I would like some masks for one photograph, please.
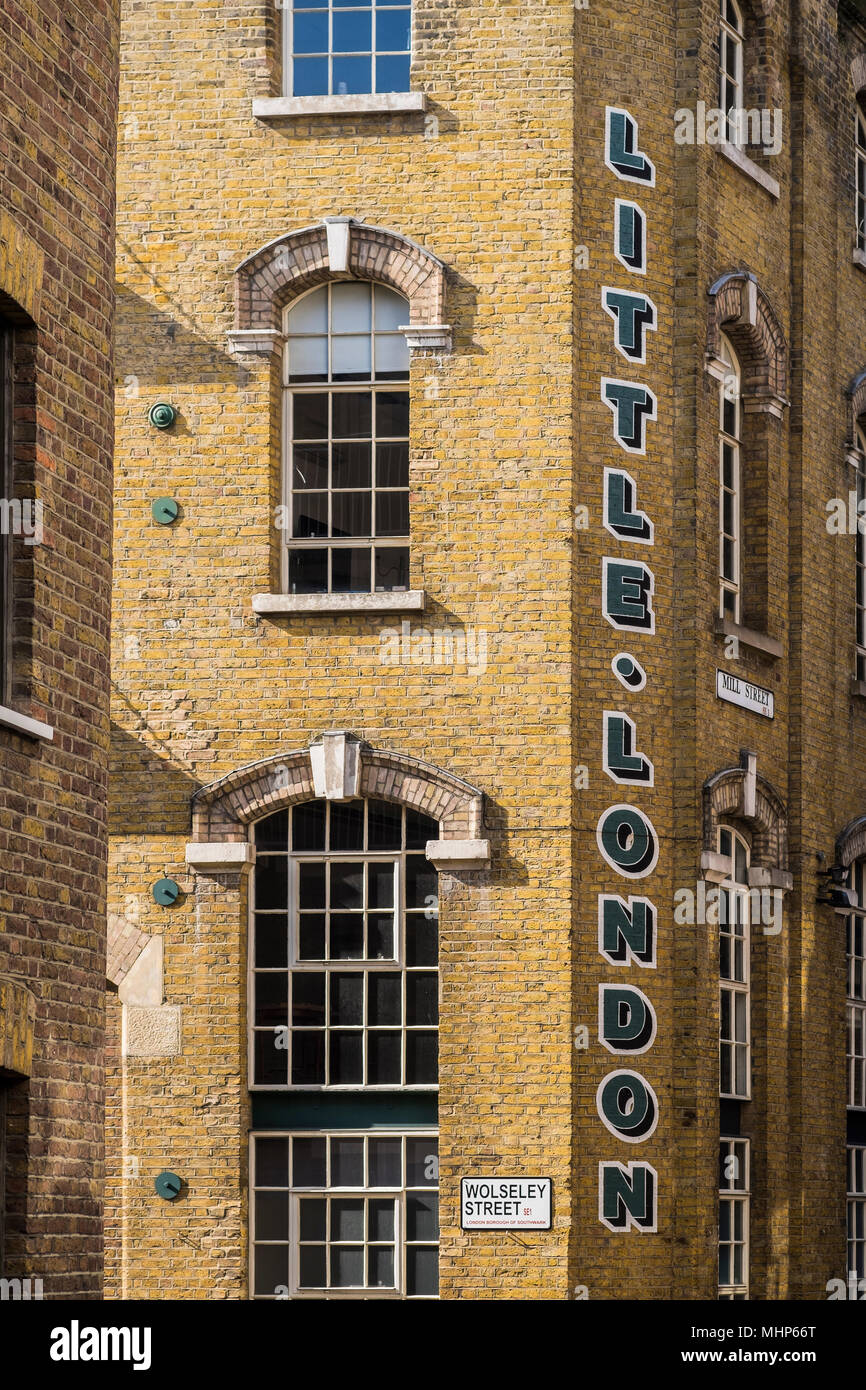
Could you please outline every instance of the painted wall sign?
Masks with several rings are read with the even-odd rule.
[[[774,693],[766,689],[717,668],[717,697],[770,719],[774,718]]]
[[[638,464],[646,453],[648,427],[657,420],[657,396],[646,383],[604,375],[600,382],[601,399],[612,413],[613,444],[632,457],[630,472],[620,465],[603,467],[603,525],[617,547],[641,546],[644,556],[655,543],[654,521],[639,504]],[[652,675],[632,652],[619,650],[610,659],[610,670],[622,689],[601,713],[602,769],[614,786],[634,788],[633,796],[654,786],[654,766],[649,746],[652,726],[639,727],[638,710],[623,709],[623,690],[636,697],[648,684]],[[598,897],[598,950],[610,968],[655,970],[658,914],[650,897],[603,892]],[[633,550],[601,557],[601,612],[616,633],[635,633],[637,642],[655,639],[654,570]],[[658,1174],[647,1162],[599,1162],[599,1222],[613,1233],[654,1232],[657,1228]],[[598,984],[598,1042],[608,1053],[639,1061],[652,1050],[657,1031],[657,1015],[648,994],[624,977]],[[659,839],[651,820],[638,806],[618,801],[602,810],[595,833],[603,863],[621,880],[644,879],[653,873],[659,857]],[[653,1135],[659,1120],[659,1103],[651,1084],[635,1069],[609,1071],[596,1087],[596,1111],[607,1132],[624,1144],[640,1145]],[[645,365],[660,318],[654,301],[633,282],[630,286],[605,284],[600,287],[601,308],[612,324],[612,348],[633,367]],[[641,149],[637,122],[624,108],[607,107],[605,115],[605,164],[618,179],[655,188],[655,165]],[[614,199],[613,253],[625,271],[642,276],[647,273],[647,216],[637,201]]]
[[[502,1177],[461,1178],[461,1228],[465,1230],[492,1230],[551,1229],[551,1198],[552,1180],[548,1178]]]

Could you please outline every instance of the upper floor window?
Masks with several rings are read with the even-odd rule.
[[[741,540],[742,518],[741,443],[741,374],[738,360],[728,339],[721,334],[719,356],[726,370],[720,385],[719,416],[719,537],[720,615],[739,623],[741,619]]]
[[[748,1139],[721,1137],[719,1152],[719,1227],[718,1250],[718,1296],[720,1300],[746,1300],[748,1296],[749,1262],[750,1143]]]
[[[866,252],[866,118],[862,107],[858,101],[856,113],[856,248],[862,252]]]
[[[733,829],[722,826],[719,833],[719,851],[733,862],[731,876],[721,885],[719,911],[720,1039],[720,1093],[723,1097],[750,1099],[750,937],[748,871],[750,850],[744,839]]]
[[[856,677],[858,681],[866,681],[866,538],[860,528],[859,519],[866,514],[866,439],[859,428],[857,434],[858,455],[855,473],[858,524],[855,539],[855,551]]]
[[[851,885],[855,890],[861,910],[848,915],[847,941],[848,1095],[848,1108],[866,1109],[866,945],[864,941],[864,926],[866,915],[866,860],[856,860],[851,867]]]
[[[406,4],[357,0],[296,0],[284,10],[286,95],[297,97],[327,95],[379,94],[408,91],[410,76],[411,7]]]
[[[720,32],[719,105],[727,118],[727,137],[732,143],[737,143],[739,127],[736,113],[743,108],[743,22],[741,12],[734,0],[720,0]]]
[[[426,841],[438,838],[438,822],[414,810],[380,800],[333,802],[315,800],[271,815],[255,825],[256,863],[253,882],[252,981],[252,1085],[288,1088],[436,1087],[438,1080],[438,969],[437,874],[425,855]]]
[[[860,1281],[866,1279],[866,1147],[852,1146],[847,1148],[848,1166],[847,1201],[847,1277],[856,1276],[858,1300],[862,1298]]]
[[[4,504],[3,525],[0,529],[0,704],[8,706],[11,702],[11,651],[13,602],[12,523],[14,515],[12,504],[14,489],[13,461],[14,375],[13,363],[14,351],[14,331],[11,325],[0,318],[0,498]]]
[[[285,315],[285,457],[286,503],[291,519],[284,577],[288,593],[368,593],[409,589],[409,351],[399,325],[408,323],[409,305],[400,294],[375,283],[352,281],[330,283],[306,294],[288,308]]]

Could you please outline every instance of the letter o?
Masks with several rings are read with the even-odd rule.
[[[658,1124],[658,1100],[652,1088],[638,1073],[626,1070],[619,1070],[608,1074],[598,1086],[596,1098],[598,1115],[609,1131],[627,1143],[641,1143],[650,1137]]]
[[[642,878],[652,872],[657,862],[659,850],[658,838],[652,823],[647,816],[636,808],[627,804],[617,804],[607,809],[600,818],[597,829],[597,841],[600,852],[607,863],[620,875],[627,878]]]

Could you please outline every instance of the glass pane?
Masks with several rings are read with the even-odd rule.
[[[367,537],[371,536],[371,497],[369,492],[348,492],[332,494],[332,536],[337,537]],[[318,531],[309,534],[320,534]]]
[[[289,1179],[288,1174],[288,1139],[280,1138],[258,1138],[255,1142],[255,1184],[261,1187],[287,1187]]]
[[[325,908],[325,865],[320,863],[302,863],[298,866],[299,880],[299,907],[308,909]]]
[[[328,53],[328,18],[326,14],[301,13],[293,14],[293,49],[296,54]]]
[[[336,593],[370,593],[370,585],[371,552],[368,547],[337,548],[332,549],[332,591]]]
[[[368,804],[368,845],[370,850],[400,850],[402,842],[402,808],[396,804],[378,800],[370,800]]]
[[[735,843],[735,881],[745,884],[748,882],[747,857],[745,848],[741,841],[737,840]]]
[[[406,1025],[429,1024],[436,1024],[438,1020],[438,980],[435,974],[409,972],[406,978]]]
[[[324,58],[296,58],[292,64],[293,72],[293,95],[297,96],[316,95],[324,95],[328,93],[328,60]]]
[[[730,1276],[730,1247],[725,1245],[719,1247],[719,1284],[722,1286],[729,1285],[731,1281]]]
[[[339,283],[332,286],[331,295],[331,328],[333,333],[370,333],[372,326],[371,283],[361,282],[359,283]],[[348,16],[335,17],[335,29],[339,20],[346,20]]]
[[[427,900],[431,898],[435,899],[437,891],[437,871],[423,855],[406,855],[406,904],[408,908],[429,906]],[[435,833],[427,838],[438,838],[438,826]]]
[[[438,1140],[433,1136],[407,1139],[407,1170],[406,1181],[408,1187],[436,1186],[438,1179]]]
[[[328,370],[328,340],[324,337],[289,338],[289,381],[306,380],[327,380]]]
[[[407,536],[409,532],[409,492],[381,492],[376,495],[375,525],[377,536]]]
[[[292,1027],[323,1027],[325,1022],[325,974],[321,972],[295,972],[292,978]]]
[[[288,813],[284,811],[267,817],[255,824],[255,842],[258,850],[274,849],[279,850],[285,850],[288,842]]]
[[[363,1247],[345,1246],[333,1246],[331,1250],[331,1287],[363,1287],[364,1278],[364,1252]]]
[[[334,443],[332,459],[332,486],[339,489],[346,488],[369,488],[372,482],[371,443],[351,442]]]
[[[334,381],[341,380],[368,379],[372,376],[371,355],[371,341],[369,337],[336,337],[332,339],[332,373]]]
[[[330,1040],[330,1084],[339,1085],[361,1084],[363,1080],[362,1055],[362,1039],[360,1033],[344,1033],[332,1032]]]
[[[406,1080],[407,1084],[436,1084],[438,1080],[438,1048],[437,1035],[433,1033],[412,1032],[407,1035],[407,1071]]]
[[[410,47],[410,23],[411,9],[378,10],[376,23],[376,48],[378,52],[395,52],[408,51]]]
[[[254,1078],[256,1084],[285,1086],[288,1080],[287,1069],[288,1054],[286,1050],[277,1050],[275,1043],[277,1035],[271,1028],[254,1033]]]
[[[291,333],[327,334],[327,286],[322,286],[303,297],[294,303],[287,315],[287,331]]]
[[[299,1287],[304,1288],[324,1288],[326,1284],[326,1257],[325,1246],[299,1246]]]
[[[399,92],[408,91],[410,82],[410,57],[380,57],[376,59],[376,87],[377,93]]]
[[[327,445],[295,445],[292,452],[293,467],[292,472],[292,487],[297,490],[320,489],[328,487],[328,452]]]
[[[368,1033],[368,1068],[367,1085],[401,1084],[401,1036],[399,1030],[384,1032],[373,1031]]]
[[[288,1192],[258,1192],[255,1196],[255,1235],[257,1240],[288,1240],[288,1207],[289,1197]]]
[[[423,1240],[439,1240],[438,1196],[434,1194],[419,1196],[411,1195],[407,1196],[407,1241]]]
[[[300,1215],[299,1224],[299,1237],[301,1241],[325,1241],[327,1237],[327,1200],[323,1198],[303,1198],[299,1204]]]
[[[736,1093],[739,1095],[745,1095],[748,1089],[747,1066],[747,1053],[745,1048],[739,1047],[736,1050]]]
[[[333,435],[334,439],[370,438],[372,418],[371,396],[369,392],[352,392],[333,393]]]
[[[254,977],[255,987],[255,1001],[254,1026],[276,1027],[285,1026],[287,1022],[288,984],[288,974],[282,971],[276,972],[256,973]]]
[[[328,439],[328,394],[324,392],[308,393],[294,392],[292,396],[293,438],[297,440],[305,440]]]
[[[332,1199],[330,1206],[331,1224],[330,1237],[331,1241],[363,1241],[365,1236],[364,1224],[365,1206],[363,1199]]]
[[[374,581],[376,592],[404,591],[409,589],[409,552],[407,548],[399,547],[376,547],[374,567],[375,573]]]
[[[735,581],[734,550],[734,542],[728,539],[724,539],[722,546],[722,573],[725,578],[731,581]]]
[[[733,494],[729,492],[723,492],[723,503],[722,526],[724,532],[729,535],[734,535],[734,501]]]
[[[378,331],[388,330],[393,331],[408,322],[409,305],[403,296],[383,286],[376,285],[374,297],[375,327]]]
[[[723,444],[722,449],[722,479],[724,487],[728,489],[734,489],[734,453],[729,444]]]
[[[254,963],[255,967],[285,967],[288,963],[288,917],[282,914],[273,916],[257,914],[255,918],[255,940]]]
[[[362,850],[364,846],[364,804],[361,800],[344,803],[332,803],[331,808],[329,848],[333,851]]]
[[[328,563],[326,550],[296,550],[290,553],[289,564],[289,591],[293,594],[321,593],[327,591],[327,569]]]
[[[394,1278],[394,1252],[392,1247],[373,1247],[368,1250],[368,1283],[369,1287],[391,1288],[395,1287]]]
[[[721,1201],[719,1211],[719,1237],[721,1242],[729,1242],[731,1238],[731,1202],[727,1201]]]
[[[326,807],[323,801],[312,801],[294,807],[292,813],[292,847],[294,851],[325,851],[325,825]]]
[[[334,93],[340,95],[367,93],[371,92],[371,58],[357,58],[335,57],[333,61],[333,73]]]
[[[373,907],[386,908],[394,906],[394,885],[395,869],[393,864],[372,862],[368,866],[368,906]]]
[[[408,916],[406,920],[406,965],[436,965],[438,958],[438,922],[435,917],[429,921],[421,914]]]
[[[325,1085],[325,1037],[324,1032],[292,1032],[292,1056],[291,1081],[293,1085]]]
[[[402,1181],[401,1166],[401,1140],[372,1138],[368,1142],[369,1175],[368,1182],[370,1187],[375,1188],[399,1187]]]
[[[407,809],[406,816],[406,848],[410,850],[414,849],[425,850],[428,839],[439,839],[439,824],[430,817],[416,811]]]
[[[438,1294],[438,1250],[434,1247],[411,1247],[406,1250],[407,1292],[410,1296],[434,1296]]]
[[[287,873],[288,860],[286,856],[259,855],[255,870],[255,905],[258,910],[271,908],[278,909],[287,907],[288,882]]]
[[[342,863],[333,861],[330,865],[330,887],[332,908],[358,908],[362,906],[364,871],[364,863],[354,862]]]
[[[260,1295],[275,1295],[278,1289],[284,1290],[288,1285],[288,1245],[280,1246],[263,1246],[255,1246],[255,1294]]]
[[[315,1138],[297,1138],[293,1140],[292,1149],[293,1171],[291,1184],[295,1187],[315,1187],[324,1188],[326,1184],[326,1139]]]
[[[362,914],[349,915],[336,913],[331,916],[330,937],[330,959],[335,960],[362,959],[364,954],[363,935],[364,920]]]
[[[361,1025],[363,1021],[363,976],[359,973],[335,973],[331,974],[330,989],[330,1020],[331,1024],[352,1025]]]
[[[381,444],[376,447],[376,487],[409,487],[409,443],[399,443],[395,444]]]
[[[331,1139],[331,1185],[335,1187],[360,1187],[364,1185],[363,1162],[363,1140],[357,1138]]]
[[[393,1240],[395,1236],[395,1220],[393,1220],[393,1203],[390,1197],[380,1198],[373,1197],[370,1201],[370,1214],[367,1219],[370,1224],[370,1240]]]
[[[300,539],[323,537],[328,535],[328,493],[299,492],[294,495],[293,502],[293,538]]]
[[[409,373],[409,350],[404,335],[378,334],[375,338],[375,372],[377,377],[391,379],[407,377]]]
[[[302,960],[325,960],[325,916],[318,914],[300,914],[298,929],[298,958]]]
[[[368,977],[368,1023],[372,1026],[400,1025],[402,1012],[402,975],[396,972],[381,973],[371,972]]]
[[[720,974],[723,979],[731,979],[731,945],[730,938],[723,934],[720,939],[720,948],[719,952],[720,966]]]
[[[738,992],[735,997],[735,1020],[736,1026],[735,1037],[740,1041],[746,1041],[747,997],[745,993]]]
[[[370,960],[389,960],[394,959],[395,955],[394,943],[395,937],[393,916],[384,914],[371,914],[368,919],[368,938],[367,955]]]
[[[369,52],[372,47],[371,13],[368,9],[343,13],[335,12],[333,18],[333,52],[338,53],[350,53]]]
[[[376,397],[376,431],[379,438],[395,437],[400,438],[409,437],[409,392],[380,391]]]

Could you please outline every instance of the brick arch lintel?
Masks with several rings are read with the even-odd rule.
[[[756,775],[754,790],[754,809],[749,813],[746,806],[748,792],[747,771],[743,766],[725,768],[707,779],[703,788],[703,839],[705,853],[716,852],[718,827],[731,820],[739,821],[749,829],[751,840],[751,866],[755,868],[788,873],[787,812],[781,796],[766,779]]]
[[[866,54],[861,53],[855,56],[850,65],[850,69],[853,87],[855,96],[860,97],[866,92]]]
[[[727,370],[721,359],[721,333],[725,334],[733,344],[741,363],[743,407],[746,413],[766,411],[780,417],[783,408],[791,404],[786,395],[787,379],[787,347],[784,334],[769,300],[751,271],[738,270],[723,274],[709,289],[710,306],[706,360],[707,367],[714,375],[723,376]]]
[[[306,291],[330,280],[370,280],[390,287],[408,299],[409,309],[406,334],[410,347],[450,350],[450,330],[443,320],[445,308],[445,265],[421,245],[390,229],[368,225],[351,217],[327,217],[320,223],[281,235],[253,252],[235,270],[235,324],[229,340],[232,350],[258,352],[273,350],[281,338],[282,311],[286,304]]]
[[[483,793],[445,770],[402,753],[375,748],[351,734],[336,732],[314,741],[310,747],[276,755],[245,765],[198,791],[193,799],[193,841],[234,845],[248,841],[251,823],[296,803],[322,795],[321,774],[313,764],[326,739],[343,740],[349,746],[347,796],[375,798],[397,802],[422,812],[439,822],[441,841],[485,843],[479,840],[483,829]]]
[[[846,825],[837,837],[836,844],[836,862],[848,868],[852,862],[866,856],[866,813],[857,817]]]
[[[847,444],[851,447],[856,447],[858,423],[866,432],[866,367],[853,377],[846,389],[846,393],[849,403],[848,423],[849,433]]]

